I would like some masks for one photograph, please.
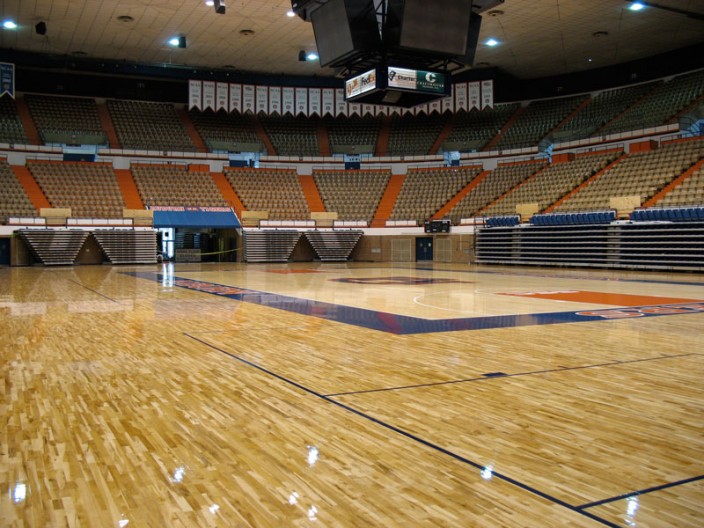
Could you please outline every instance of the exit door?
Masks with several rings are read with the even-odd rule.
[[[433,261],[433,237],[417,237],[416,240],[416,261]]]
[[[10,238],[0,238],[0,265],[4,265],[9,266],[10,262]]]

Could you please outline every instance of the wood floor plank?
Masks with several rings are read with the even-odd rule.
[[[174,286],[174,276],[308,300],[433,320],[564,311],[566,305],[550,299],[511,298],[497,292],[574,290],[689,299],[703,298],[704,280],[700,275],[528,270],[446,265],[436,271],[408,266],[291,264],[258,266],[192,264],[138,267],[0,268],[0,526],[165,526],[498,527],[627,526],[624,498],[581,509],[581,505],[704,474],[700,455],[704,436],[704,352],[701,348],[702,313],[570,324],[400,335]],[[639,526],[695,526],[704,516],[701,481],[641,495],[636,520]],[[574,310],[603,308],[599,304],[569,303]],[[133,276],[132,272],[150,273],[150,279]],[[288,270],[316,273],[277,273]]]

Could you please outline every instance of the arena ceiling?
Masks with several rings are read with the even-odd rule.
[[[225,0],[226,14],[218,14],[202,0],[3,0],[0,4],[0,18],[14,20],[19,26],[14,29],[0,29],[0,48],[30,52],[164,65],[185,65],[191,67],[271,74],[314,76],[333,76],[335,72],[316,63],[298,61],[299,51],[316,49],[312,25],[296,17],[286,16],[292,5],[289,0]],[[493,67],[518,78],[530,79],[592,69],[644,58],[704,42],[704,0],[662,0],[643,2],[650,5],[638,12],[627,9],[632,3],[625,0],[507,0],[484,13],[474,68]],[[186,36],[187,48],[179,49],[166,44],[170,37]],[[500,42],[494,48],[484,44],[490,37]],[[38,34],[36,25],[45,24],[45,34]]]

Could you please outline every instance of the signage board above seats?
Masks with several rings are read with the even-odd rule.
[[[350,78],[345,81],[345,101],[354,102],[404,107],[408,108],[437,99],[443,98],[451,95],[451,86],[448,75],[443,72],[408,68],[396,66],[380,66],[376,68]]]

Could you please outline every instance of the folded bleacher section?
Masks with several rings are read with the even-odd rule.
[[[335,231],[308,231],[304,233],[305,238],[308,240],[320,261],[326,262],[347,261],[364,233],[362,231],[352,230],[347,231],[343,230]]]
[[[483,264],[503,264],[643,269],[704,271],[704,207],[686,208],[665,208],[637,210],[632,213],[630,222],[615,220],[615,211],[534,215],[528,225],[513,225],[504,217],[486,219],[486,226],[478,231],[476,242],[476,261]]]
[[[72,265],[75,263],[79,253],[89,235],[88,232],[81,230],[61,230],[40,229],[36,230],[21,230],[17,231],[17,235],[24,241],[34,258],[39,262],[47,266],[64,265]]]
[[[152,264],[157,262],[157,251],[156,232],[152,230],[141,230],[143,231],[131,230],[118,229],[114,230],[97,230],[92,233],[108,261],[112,264]]]
[[[244,232],[244,261],[250,263],[258,263],[275,262],[284,263],[289,261],[297,243],[302,235],[299,231],[291,230],[251,230]]]

